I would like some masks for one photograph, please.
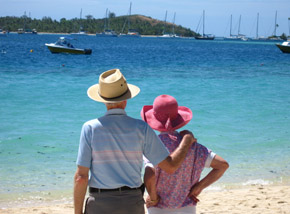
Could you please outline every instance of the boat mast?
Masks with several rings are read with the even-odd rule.
[[[259,13],[257,13],[257,22],[256,35],[257,40],[258,39],[258,35],[259,21]]]
[[[81,7],[80,16],[80,24],[81,22],[82,16],[82,9]],[[78,31],[82,31],[83,29],[82,25],[81,23],[80,25],[80,30]]]
[[[276,36],[277,21],[277,12],[276,10],[275,17],[275,21],[274,34],[273,36],[277,37]]]
[[[232,37],[232,15],[231,13],[230,20],[230,37]]]
[[[166,10],[164,22],[164,25],[163,34],[165,34],[166,23],[167,15],[167,10]]]
[[[203,37],[205,34],[204,35],[205,22],[205,11],[203,9]]]
[[[110,14],[110,11],[108,9],[107,22],[107,28],[110,29],[110,16],[109,18]]]
[[[27,18],[26,14],[26,10],[24,13],[24,28],[23,26],[24,33],[26,30],[26,16]]]
[[[289,16],[288,21],[289,33],[289,38],[290,36],[290,18]]]
[[[108,11],[108,7],[106,10],[106,11],[104,25],[104,32],[107,28],[107,18],[108,16],[107,15]]]
[[[240,34],[240,28],[241,20],[241,16],[240,14],[239,20],[238,33],[238,37]]]
[[[128,21],[128,32],[130,28],[130,23],[131,11],[131,7],[132,3],[130,2],[129,14]]]
[[[176,12],[174,13],[173,24],[173,31],[172,29],[173,33],[174,34],[175,34],[174,30],[175,20]]]

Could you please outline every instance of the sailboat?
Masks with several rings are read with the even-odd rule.
[[[132,3],[130,2],[129,14],[124,24],[122,31],[123,32],[127,21],[128,23],[128,30],[127,34],[122,33],[121,32],[119,36],[122,37],[140,37],[140,35],[138,31],[134,29],[132,29],[131,30],[130,25],[131,11]]]
[[[268,37],[268,40],[274,42],[280,42],[284,40],[282,39],[276,35],[277,26],[278,28],[279,26],[277,23],[277,12],[276,10],[275,16],[275,20],[274,31],[272,35],[273,36]]]
[[[175,25],[175,21],[176,13],[174,13],[173,22],[172,29],[172,33],[166,33],[165,28],[166,30],[166,23],[167,15],[167,11],[166,11],[164,23],[163,35],[158,37],[167,38],[176,38],[180,37],[176,35],[174,30],[176,29],[174,29]]]
[[[259,13],[257,13],[257,17],[256,30],[256,37],[254,38],[249,39],[249,40],[254,41],[267,41],[268,39],[264,37],[259,36]]]
[[[76,36],[81,35],[88,35],[83,29],[82,25],[80,25],[80,27],[79,32],[76,33],[72,33],[70,34]],[[82,18],[82,10],[81,8],[80,17],[80,22]]]
[[[26,23],[28,16],[26,16],[26,11],[25,11],[23,16],[24,20],[24,24],[23,28],[20,28],[17,30],[18,34],[37,34],[37,33],[36,29],[32,29],[32,30],[29,28],[27,28],[27,24]],[[29,14],[29,19],[30,17],[30,12]]]
[[[110,29],[109,26],[108,10],[107,8],[106,11],[106,15],[104,23],[104,31],[101,33],[96,33],[96,36],[101,37],[117,37],[117,35],[115,31]]]
[[[205,29],[205,12],[203,9],[203,17],[202,15],[203,23],[203,32],[202,36],[195,36],[195,39],[200,40],[214,40],[215,36],[211,34],[206,34],[204,33]]]
[[[163,29],[162,36],[159,37],[168,38],[170,37],[170,34],[166,33],[166,26],[167,14],[167,10],[166,10],[164,22],[164,26]]]
[[[232,16],[231,14],[230,23],[230,35],[229,37],[225,37],[224,40],[228,40],[233,41],[233,40],[238,41],[246,41],[249,39],[246,36],[240,33],[241,19],[241,14],[239,18],[238,33],[237,35],[232,34]]]

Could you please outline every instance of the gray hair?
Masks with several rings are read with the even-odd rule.
[[[105,103],[105,104],[107,108],[108,109],[119,108],[123,108],[123,110],[126,106],[127,105],[123,103],[127,101],[125,100],[126,101],[122,101],[114,103]]]
[[[118,106],[123,102],[118,102],[116,103],[105,103],[106,106],[110,108],[113,108]]]

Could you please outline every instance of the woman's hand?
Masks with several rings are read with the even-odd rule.
[[[151,200],[150,196],[148,195],[146,198],[146,202],[145,200],[146,204],[147,209],[148,208],[154,206],[156,206],[158,203],[160,199],[159,195],[156,200]]]
[[[191,189],[189,195],[190,198],[197,203],[198,201],[199,203],[199,199],[197,197],[202,191],[203,190],[200,186],[199,183],[196,183]]]

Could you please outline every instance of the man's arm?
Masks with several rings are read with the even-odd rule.
[[[212,161],[210,166],[213,168],[205,177],[193,186],[189,195],[193,197],[194,198],[196,198],[202,191],[204,189],[219,179],[229,167],[229,164],[221,157],[217,155],[216,155]]]
[[[81,166],[78,165],[78,167],[74,177],[74,213],[77,214],[83,214],[83,205],[86,193],[88,182],[89,168]]]
[[[146,189],[148,193],[148,195],[146,199],[146,207],[149,208],[149,207],[157,205],[159,201],[159,197],[157,193],[156,184],[155,170],[154,167],[148,166],[146,166],[145,169],[144,178],[144,182]]]
[[[158,164],[159,167],[166,172],[171,174],[173,173],[179,168],[186,156],[188,151],[192,144],[197,142],[193,135],[190,131],[185,130],[179,133],[183,136],[183,137],[181,142],[174,152],[169,155],[168,157]]]

